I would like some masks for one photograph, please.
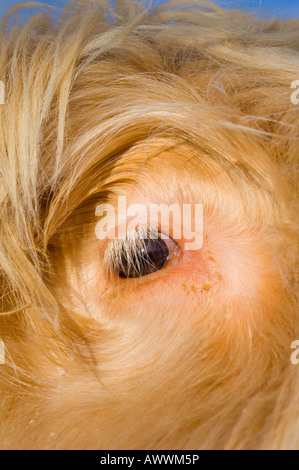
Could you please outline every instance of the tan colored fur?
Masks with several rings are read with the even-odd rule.
[[[291,363],[291,343],[298,338],[298,175],[299,105],[291,104],[291,83],[299,77],[299,20],[265,20],[233,10],[224,10],[207,2],[191,1],[182,9],[178,0],[150,12],[139,2],[118,0],[112,26],[103,0],[74,2],[55,24],[45,12],[32,17],[25,25],[8,29],[5,19],[1,27],[0,79],[5,82],[5,104],[0,106],[0,252],[2,309],[0,336],[5,345],[6,363],[0,366],[0,447],[4,449],[299,449],[298,366]],[[106,244],[95,237],[95,206],[102,202],[116,203],[117,195],[126,195],[132,203],[202,203],[204,207],[204,244],[200,252],[186,253],[177,265],[138,279],[111,280],[102,266]]]

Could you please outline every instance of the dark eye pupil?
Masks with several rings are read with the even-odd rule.
[[[123,253],[121,257],[121,265],[118,273],[119,277],[128,278],[134,278],[144,276],[159,270],[163,269],[169,256],[169,250],[165,242],[160,238],[156,239],[147,239],[143,240],[139,247],[131,253],[130,259],[129,260],[127,254]]]

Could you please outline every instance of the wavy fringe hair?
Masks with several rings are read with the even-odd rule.
[[[132,0],[117,0],[115,6],[104,0],[77,0],[61,10],[33,2],[13,7],[2,20],[0,30],[0,77],[5,87],[5,103],[0,106],[0,259],[1,302],[0,335],[5,348],[5,364],[0,365],[0,448],[69,449],[73,448],[164,449],[291,449],[299,448],[299,368],[290,362],[291,342],[298,339],[298,183],[299,107],[291,103],[291,83],[299,77],[299,20],[264,19],[236,10],[224,9],[204,0],[172,1],[157,8]],[[268,224],[267,240],[275,249],[275,264],[280,280],[266,295],[264,307],[239,321],[219,318],[192,316],[179,317],[167,308],[161,316],[148,319],[145,305],[143,331],[131,315],[117,320],[104,311],[98,320],[81,314],[68,299],[68,267],[81,264],[95,222],[94,203],[110,199],[120,185],[129,184],[136,176],[130,168],[135,158],[123,163],[126,155],[156,146],[158,150],[183,149],[202,161],[206,172],[224,169],[228,179],[223,181],[221,209],[233,212],[238,202],[232,187],[238,188],[248,215],[247,224]],[[37,7],[41,11],[22,20],[18,11],[25,7]],[[211,196],[217,189],[211,180],[203,202],[212,205]],[[175,318],[182,323],[177,333]],[[254,197],[264,202],[253,205]]]

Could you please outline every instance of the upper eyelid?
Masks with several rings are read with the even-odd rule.
[[[133,241],[137,239],[141,239],[141,234],[143,237],[143,239],[147,239],[149,237],[146,235],[150,234],[152,239],[160,238],[165,239],[171,239],[170,235],[166,234],[165,232],[161,231],[159,227],[154,227],[156,226],[151,227],[145,226],[141,226],[141,228],[136,230],[134,226],[130,231],[129,229],[128,231],[126,227],[126,233],[125,231],[124,236],[117,237],[114,239],[119,240],[124,240]],[[113,243],[116,240],[108,240]]]
[[[103,268],[110,269],[116,266],[117,262],[117,257],[121,255],[123,249],[126,249],[126,253],[130,253],[130,248],[135,241],[142,239],[137,235],[152,233],[152,235],[157,235],[157,237],[151,239],[157,239],[168,240],[172,242],[177,247],[177,243],[170,236],[161,231],[155,227],[150,227],[144,226],[141,230],[133,231],[129,232],[125,237],[117,238],[114,240],[110,240],[105,250],[104,254],[103,263]],[[134,234],[138,236],[134,237],[129,236]],[[164,238],[161,237],[162,234]]]
[[[128,250],[130,247],[129,243],[134,243],[134,241],[143,239],[138,235],[144,235],[144,239],[148,239],[145,235],[149,233],[152,235],[151,239],[158,239],[160,238],[164,240],[170,240],[176,243],[170,236],[162,232],[155,228],[144,227],[143,230],[139,230],[126,233],[126,236],[124,237],[117,238],[108,242],[105,251],[104,258],[108,259],[107,258],[107,250],[110,250],[110,254],[112,254],[113,250],[118,250],[121,248],[126,248],[126,242]],[[132,236],[134,233],[136,236]]]

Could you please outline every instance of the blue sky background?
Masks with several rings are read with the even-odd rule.
[[[299,0],[214,0],[214,2],[227,7],[236,7],[248,9],[253,9],[263,16],[276,15],[283,18],[299,17]],[[0,0],[0,17],[4,14],[10,6],[20,3],[20,0]],[[50,4],[57,6],[63,6],[68,3],[68,0],[39,0],[40,3]],[[153,0],[153,6],[158,6],[166,2],[164,0]]]

